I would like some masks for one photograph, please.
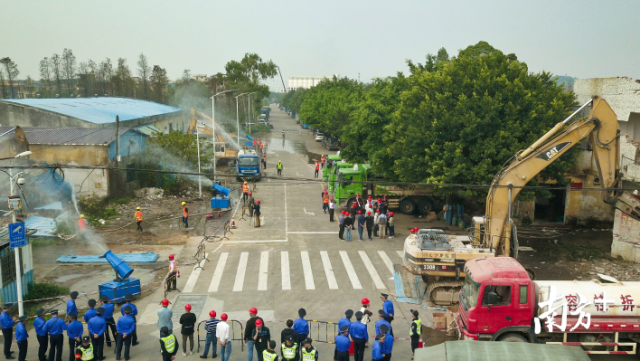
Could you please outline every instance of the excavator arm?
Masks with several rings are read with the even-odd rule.
[[[485,218],[476,221],[476,239],[481,241],[483,247],[490,247],[495,250],[497,256],[517,256],[517,240],[510,215],[512,203],[524,186],[544,169],[587,136],[592,146],[601,187],[608,190],[602,192],[604,201],[632,216],[640,215],[640,201],[629,195],[609,188],[619,188],[621,180],[620,165],[619,127],[616,115],[604,99],[594,97],[566,119],[558,124],[527,149],[515,155],[512,162],[503,168],[494,179],[487,197]],[[569,123],[570,119],[588,105],[591,105],[591,110],[587,118]]]

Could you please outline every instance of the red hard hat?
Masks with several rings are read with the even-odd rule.
[[[373,196],[369,195],[368,198],[371,199],[372,197]]]
[[[216,316],[216,312],[217,311],[214,310],[210,311],[209,315],[211,318],[215,318]]]
[[[225,313],[224,312],[221,316],[221,320],[223,321],[227,321],[228,317],[229,316]]]
[[[359,209],[358,214],[362,214],[362,211],[360,210]]]
[[[367,211],[367,215],[371,215],[371,212],[369,211]]]
[[[377,208],[376,213],[380,213],[380,209],[378,209]]]
[[[260,204],[260,200],[257,200],[256,203],[259,204]]]
[[[357,194],[357,198],[358,197],[361,195]]]
[[[169,303],[168,299],[163,299],[161,303],[163,306],[168,306],[169,304]]]
[[[366,305],[370,303],[370,302],[367,298],[363,298],[362,301],[362,305]]]
[[[387,197],[385,194],[384,196],[385,200]]]
[[[353,208],[356,208],[358,206],[355,202],[353,205]]]
[[[252,194],[252,192],[247,193],[251,196]]]
[[[381,198],[378,198],[378,201],[381,201]]]
[[[390,216],[393,216],[395,214],[392,212],[390,212]]]
[[[174,255],[172,254],[170,254],[169,257],[170,260],[173,260],[174,259]]]
[[[190,311],[192,308],[193,307],[189,304],[186,304],[185,306],[185,310]]]
[[[261,326],[263,325],[263,321],[260,319],[256,319],[255,324],[257,326]]]
[[[254,307],[250,309],[249,312],[249,313],[256,314],[258,313],[258,310]]]
[[[332,200],[334,200],[334,198],[329,199]]]
[[[326,187],[325,189],[324,187],[324,191],[327,191]]]

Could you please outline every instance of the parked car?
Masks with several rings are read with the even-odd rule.
[[[320,142],[324,140],[324,135],[325,134],[317,132],[315,136],[315,140],[316,142]]]

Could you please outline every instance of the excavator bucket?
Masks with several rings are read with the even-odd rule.
[[[397,301],[398,302],[417,304],[421,304],[424,296],[427,285],[423,282],[421,276],[413,275],[401,264],[394,264],[394,279]]]

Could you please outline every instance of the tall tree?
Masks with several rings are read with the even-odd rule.
[[[443,47],[441,48],[440,48],[436,56],[436,62],[438,63],[447,62],[450,60],[449,57],[447,50]]]
[[[15,93],[14,86],[14,82],[19,74],[19,71],[15,62],[14,62],[8,57],[0,59],[0,64],[4,65],[4,70],[7,77],[7,80],[9,84],[9,88],[11,93],[11,98],[17,98],[17,94]]]
[[[72,95],[74,92],[74,83],[76,72],[76,58],[71,49],[64,48],[62,55],[62,74],[65,80],[68,95]]]
[[[138,75],[140,79],[140,83],[142,87],[142,93],[143,99],[150,99],[149,94],[149,77],[150,79],[152,69],[149,64],[147,57],[142,53],[141,53],[139,57],[138,64]]]
[[[0,70],[0,99],[5,98],[7,93],[5,80],[4,71],[1,67]]]
[[[45,90],[45,96],[50,96],[52,87],[52,77],[50,63],[49,59],[46,57],[41,60],[39,65],[40,79],[43,86]]]
[[[167,75],[166,70],[157,65],[154,65],[150,78],[151,86],[153,90],[153,100],[160,103],[165,103],[166,98],[165,95],[165,88],[169,82]]]
[[[91,92],[90,93],[91,79],[92,75],[91,70],[87,62],[80,62],[78,68],[79,86],[82,92],[84,97],[90,96]]]
[[[91,76],[89,77],[90,81],[89,94],[94,94],[92,95],[96,96],[102,91],[100,90],[101,82],[98,76],[102,73],[97,63],[90,59],[87,64],[90,70]],[[104,91],[101,92],[104,94]]]
[[[131,96],[132,94],[131,88],[132,84],[131,76],[131,72],[124,58],[119,58],[117,62],[117,66],[115,75],[114,79],[116,79],[116,94],[120,96]]]
[[[113,65],[110,58],[106,58],[100,65],[103,70],[104,74],[104,78],[105,84],[104,88],[106,93],[104,94],[115,95],[113,78],[114,76],[114,72]]]
[[[25,97],[29,98],[33,98],[35,95],[37,88],[35,85],[34,81],[29,74],[25,80]]]
[[[50,59],[49,65],[51,70],[52,77],[55,83],[55,86],[57,91],[57,95],[62,96],[62,60],[59,54],[54,54]]]

